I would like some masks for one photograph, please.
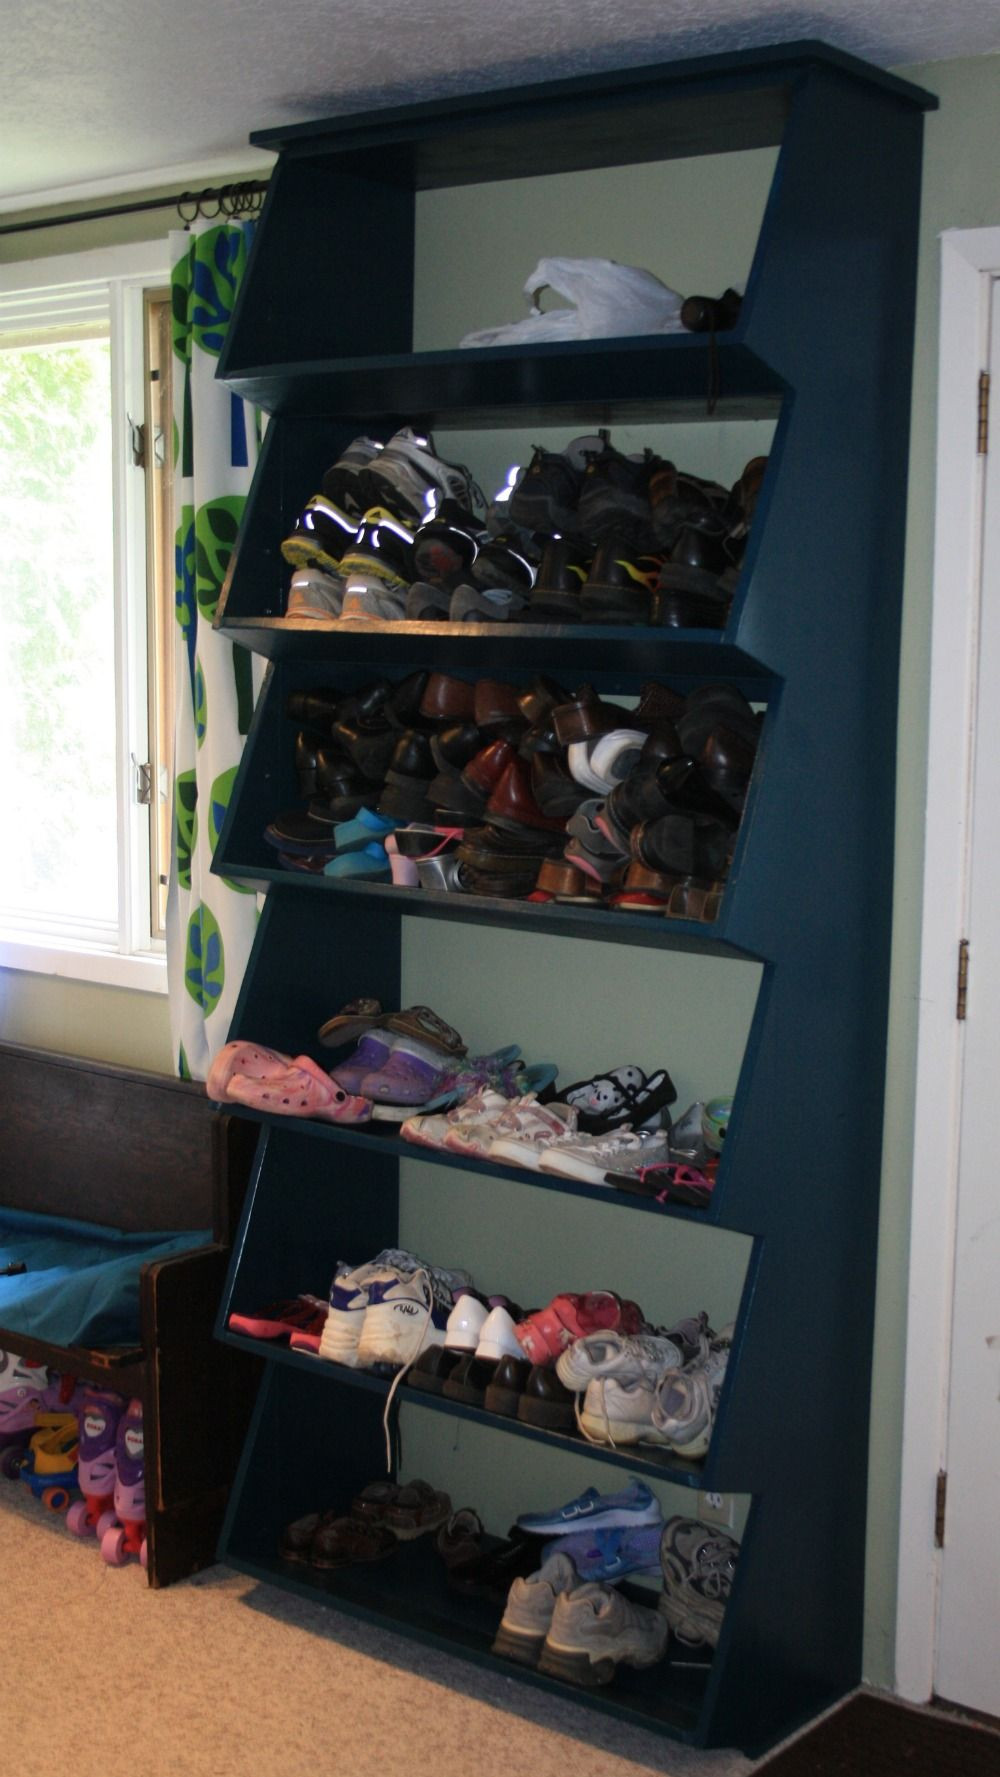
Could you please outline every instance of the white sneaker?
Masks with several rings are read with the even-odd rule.
[[[515,1115],[523,1113],[526,1107],[536,1103],[535,1094],[526,1094],[519,1099],[505,1099],[501,1105],[486,1105],[479,1116],[455,1121],[446,1134],[442,1145],[450,1151],[484,1157],[493,1138],[513,1124]]]
[[[609,1330],[587,1334],[576,1340],[559,1355],[556,1364],[557,1376],[564,1386],[575,1392],[585,1391],[591,1381],[612,1376],[622,1381],[640,1379],[653,1386],[665,1371],[682,1367],[685,1356],[679,1344],[667,1335],[640,1334],[629,1335]]]
[[[359,1367],[358,1348],[365,1316],[369,1303],[369,1285],[390,1270],[395,1277],[426,1269],[418,1256],[403,1249],[383,1249],[373,1260],[353,1268],[342,1262],[337,1268],[330,1288],[330,1304],[319,1346],[319,1356],[352,1367]],[[471,1280],[463,1273],[450,1273],[456,1288]]]
[[[462,1104],[447,1111],[414,1115],[406,1118],[400,1128],[401,1137],[416,1143],[432,1147],[447,1146],[446,1138],[451,1131],[500,1113],[513,1102],[494,1089],[482,1088]]]
[[[729,1357],[732,1328],[723,1331],[712,1343],[707,1353],[681,1368],[667,1371],[657,1383],[652,1411],[653,1422],[664,1441],[686,1458],[700,1458],[707,1453]]]
[[[576,1112],[569,1106],[557,1102],[543,1105],[529,1095],[516,1105],[502,1128],[496,1126],[482,1152],[487,1159],[510,1163],[538,1171],[542,1155],[556,1142],[576,1134]]]
[[[655,1386],[641,1377],[631,1378],[606,1376],[588,1382],[581,1406],[577,1405],[577,1423],[588,1441],[613,1447],[643,1443],[666,1445],[671,1442],[654,1424],[653,1411],[656,1398]]]
[[[669,1157],[667,1136],[661,1132],[634,1132],[625,1127],[606,1136],[591,1136],[581,1133],[546,1148],[539,1159],[540,1170],[603,1185],[609,1172],[624,1173],[666,1161]]]
[[[642,1668],[658,1663],[666,1651],[669,1629],[666,1617],[658,1611],[631,1602],[618,1591],[599,1582],[589,1582],[558,1594],[550,1627],[540,1653],[537,1670],[573,1683],[587,1685],[610,1683],[619,1664]]]
[[[558,1550],[548,1558],[535,1574],[513,1579],[502,1618],[492,1646],[493,1652],[525,1666],[536,1666],[551,1625],[558,1597],[580,1586],[580,1578],[572,1559]]]
[[[414,1271],[388,1265],[367,1280],[368,1298],[357,1346],[357,1368],[369,1368],[378,1365],[407,1368],[429,1344],[443,1344],[447,1323],[459,1290],[471,1282],[467,1274],[424,1264]]]

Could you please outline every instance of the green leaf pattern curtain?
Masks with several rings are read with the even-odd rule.
[[[256,411],[215,380],[216,366],[246,264],[254,223],[202,223],[170,235],[173,321],[176,722],[172,861],[167,910],[167,950],[172,1046],[179,1075],[204,1080],[212,1057],[225,1042],[256,925],[257,905],[254,891],[211,873],[211,863],[250,720],[254,696],[254,657],[211,629],[260,446]]]

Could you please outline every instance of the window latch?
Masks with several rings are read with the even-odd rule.
[[[135,800],[139,805],[151,806],[153,798],[153,766],[151,762],[139,763],[132,754],[132,763],[136,772],[135,789]]]

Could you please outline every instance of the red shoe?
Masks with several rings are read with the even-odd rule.
[[[329,1307],[328,1301],[308,1294],[303,1294],[293,1299],[277,1301],[249,1314],[231,1313],[227,1321],[229,1329],[254,1338],[267,1340],[288,1339],[295,1331],[319,1337],[325,1324]]]
[[[563,1350],[575,1340],[591,1332],[611,1330],[631,1333],[640,1331],[646,1324],[640,1309],[634,1302],[622,1300],[613,1292],[598,1291],[582,1294],[560,1294],[547,1307],[532,1314],[515,1327],[517,1338],[526,1356],[533,1364],[552,1365]]]

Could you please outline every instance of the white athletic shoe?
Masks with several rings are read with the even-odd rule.
[[[608,1330],[587,1334],[576,1340],[559,1355],[556,1364],[557,1376],[564,1386],[575,1392],[585,1391],[591,1381],[612,1376],[622,1381],[640,1379],[653,1386],[666,1370],[682,1367],[685,1355],[680,1345],[667,1335],[641,1334],[634,1335]]]
[[[653,1410],[656,1398],[655,1387],[641,1377],[630,1378],[606,1376],[588,1382],[581,1406],[577,1403],[577,1424],[589,1442],[616,1447],[643,1443],[666,1445],[670,1442],[654,1423]]]
[[[609,1172],[624,1173],[665,1161],[669,1158],[667,1137],[661,1132],[632,1131],[626,1126],[606,1136],[592,1136],[582,1133],[549,1146],[540,1156],[539,1166],[542,1171],[603,1185]]]

